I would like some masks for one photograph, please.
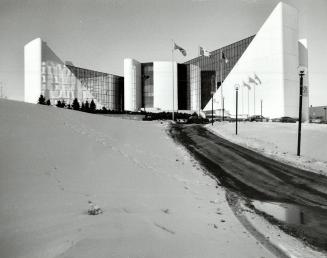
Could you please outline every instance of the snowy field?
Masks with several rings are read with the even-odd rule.
[[[222,122],[224,123],[215,122],[213,127],[211,124],[205,127],[220,136],[243,146],[259,152],[265,155],[289,164],[308,170],[327,175],[327,125],[321,124],[312,124],[306,123],[302,124],[301,157],[296,156],[297,150],[297,139],[298,123],[254,122],[242,122],[238,123],[238,135],[235,135],[235,123]]]
[[[227,204],[224,190],[216,185],[215,181],[204,173],[200,166],[181,148],[177,148],[175,143],[166,135],[166,125],[158,122],[146,122],[114,118],[43,106],[0,100],[0,257],[29,257],[33,258],[64,257],[241,257],[273,257],[262,244],[244,229]],[[105,213],[95,216],[91,216],[87,214],[89,200],[100,206]]]

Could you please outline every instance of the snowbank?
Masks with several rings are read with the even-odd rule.
[[[214,126],[208,125],[206,127],[213,132],[222,137],[267,156],[303,169],[310,170],[317,173],[327,175],[327,126],[323,124],[312,124],[304,123],[302,126],[301,151],[301,155],[299,158],[296,154],[297,150],[297,135],[298,125],[293,123],[255,122],[242,122],[238,123],[238,135],[235,135],[235,123],[223,122],[225,123],[214,123]]]
[[[204,173],[201,168],[183,149],[179,148],[165,132],[165,124],[120,119],[43,106],[0,100],[0,257],[16,257],[176,257],[273,257],[262,244],[244,229],[227,204],[224,190],[216,185],[215,181]],[[100,206],[104,213],[94,216],[87,215],[90,201]]]

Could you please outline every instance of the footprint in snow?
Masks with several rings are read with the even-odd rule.
[[[155,226],[163,230],[164,231],[165,231],[171,234],[175,234],[175,232],[163,226],[156,223],[154,223]]]
[[[162,209],[161,211],[165,213],[165,214],[169,214],[170,212],[170,210],[168,209]]]

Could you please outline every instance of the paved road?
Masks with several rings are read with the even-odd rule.
[[[276,161],[225,140],[206,130],[203,126],[197,125],[173,125],[170,130],[171,136],[178,142],[184,145],[199,161],[204,166],[215,176],[218,178],[222,185],[236,193],[251,199],[269,202],[279,202],[297,205],[306,211],[306,215],[310,217],[310,223],[300,225],[296,225],[297,230],[314,244],[326,250],[327,250],[327,177],[293,167]]]

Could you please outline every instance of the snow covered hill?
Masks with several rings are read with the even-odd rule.
[[[43,106],[4,100],[0,101],[0,257],[43,257],[183,257],[272,257],[271,253],[249,233],[244,229],[227,204],[224,190],[216,185],[215,181],[204,173],[201,167],[182,148],[176,148],[176,144],[166,135],[166,125],[158,122],[146,122],[114,118]],[[96,203],[104,212],[96,216],[87,215],[88,201]]]

